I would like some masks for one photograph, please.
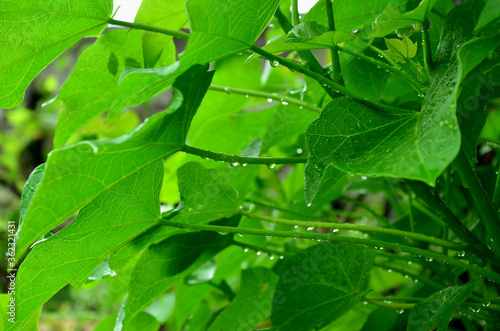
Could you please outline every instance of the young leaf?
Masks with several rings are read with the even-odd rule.
[[[194,66],[177,79],[174,85],[178,98],[185,101],[168,112],[161,113],[151,117],[142,125],[128,134],[114,139],[99,141],[85,141],[69,147],[53,151],[49,156],[45,168],[43,178],[33,198],[24,220],[25,226],[20,230],[17,245],[17,251],[20,255],[36,240],[71,216],[101,193],[119,183],[143,168],[181,149],[183,145],[191,120],[195,113],[211,80],[213,72],[207,72],[205,66]]]
[[[223,249],[231,244],[232,240],[232,236],[225,236],[212,232],[198,232],[174,235],[157,244],[150,246],[141,256],[132,275],[128,297],[125,309],[124,325],[139,312],[146,307],[156,298],[178,281],[199,267]]]
[[[259,268],[247,269],[242,272],[240,289],[235,298],[215,319],[208,329],[210,331],[254,330],[256,326],[270,315],[271,311],[271,304],[275,288],[278,281],[278,276],[268,269],[260,267]]]
[[[412,42],[406,35],[403,35],[403,40],[397,39],[385,39],[385,42],[388,48],[388,50],[384,52],[396,61],[396,62],[405,63],[411,59],[416,56],[417,50],[417,43]]]
[[[22,227],[23,222],[32,200],[39,185],[43,177],[45,166],[45,162],[35,168],[30,175],[23,189],[21,197],[20,206],[20,217],[18,225],[18,232]]]
[[[431,11],[437,0],[422,0],[416,8],[406,13],[400,13],[397,4],[389,4],[380,16],[376,18],[373,29],[370,34],[370,37],[383,37],[395,31],[396,30],[412,24],[424,23],[424,19],[426,19]]]
[[[89,272],[108,255],[125,243],[158,221],[160,212],[159,199],[163,173],[163,162],[156,162],[122,181],[108,190],[104,191],[89,204],[82,209],[77,217],[71,224],[55,235],[44,241],[37,243],[22,264],[16,279],[19,287],[16,297],[16,323],[9,330],[21,329],[28,317],[53,295],[81,273]]]
[[[418,303],[411,310],[408,321],[408,331],[419,331],[436,329],[439,331],[446,331],[450,320],[453,314],[460,304],[471,295],[478,281],[476,280],[467,283],[461,286],[454,286],[446,288],[428,297],[424,302]]]
[[[362,246],[342,243],[325,243],[305,249],[293,257],[285,261],[285,265],[274,295],[271,318],[274,329],[283,330],[308,331],[312,329],[324,327],[354,307],[366,294],[363,287],[365,282],[374,263],[375,254],[373,250]]]
[[[69,0],[35,1],[13,0],[13,1],[0,1],[0,13],[2,24],[0,24],[0,53],[2,57],[0,61],[0,108],[13,108],[22,102],[24,92],[28,85],[37,75],[43,69],[66,49],[77,41],[85,37],[96,36],[105,28],[113,6],[111,0],[96,0],[91,2],[84,0]]]
[[[96,116],[108,110],[117,96],[117,85],[120,74],[125,66],[143,67],[143,55],[140,47],[141,41],[141,32],[119,29],[105,32],[102,36],[79,57],[75,67],[75,71],[67,80],[61,89],[58,98],[64,105],[64,109],[59,113],[54,140],[54,149],[63,146],[70,136]]]
[[[220,0],[216,1],[196,0],[188,0],[186,4],[190,26],[192,31],[185,51],[180,59],[182,67],[188,67],[196,63],[205,63],[220,58],[224,56],[250,48],[269,22],[279,4],[279,0],[255,0],[251,2],[244,0]],[[214,13],[221,13],[215,16]]]

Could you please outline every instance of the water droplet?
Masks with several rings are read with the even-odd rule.
[[[229,94],[230,92],[229,93],[229,88],[228,87],[224,87],[224,91]]]
[[[272,255],[270,255],[269,258],[270,260],[274,260],[275,257]]]
[[[429,257],[425,257],[425,260],[428,262],[432,262],[433,260],[433,258]]]
[[[248,248],[244,248],[243,252],[244,251],[246,253],[250,250]]]
[[[269,164],[268,165],[269,170],[270,169],[274,169],[276,165],[273,163]]]
[[[307,230],[310,231],[314,230],[314,227],[307,227]]]
[[[240,237],[243,237],[243,234],[242,233],[238,233],[236,234]]]
[[[388,274],[389,273],[392,273],[392,269],[387,269]]]
[[[263,252],[258,251],[257,250],[256,255],[260,256],[262,253]]]
[[[274,100],[272,98],[268,98],[267,101],[269,103],[270,103]]]
[[[366,180],[368,178],[365,176],[361,176],[362,181],[363,180]]]
[[[338,233],[339,231],[339,229],[332,229],[333,234],[334,233]]]
[[[418,283],[420,281],[418,279],[414,279],[413,281],[414,283]]]
[[[298,148],[296,152],[298,153],[296,154],[302,154],[303,150],[300,148]]]
[[[276,60],[272,60],[271,62],[270,60],[270,65],[273,67],[277,67],[279,64],[280,63]]]
[[[307,207],[311,207],[312,203],[310,201],[308,204],[307,202]]]
[[[249,98],[249,95],[245,95],[245,98]]]
[[[294,229],[298,229],[299,227],[300,226],[296,225],[295,224]]]
[[[271,235],[266,236],[269,238],[273,238],[273,236]]]
[[[367,301],[363,301],[363,305],[367,305],[369,303]]]
[[[234,162],[231,164],[233,167],[236,167],[240,164],[238,162]]]
[[[283,259],[284,259],[284,256],[282,255],[278,258]]]
[[[399,309],[395,311],[399,314],[403,314],[404,313],[404,309]]]
[[[242,166],[245,167],[247,166],[247,163],[242,163]]]
[[[226,235],[229,233],[227,232],[217,232],[221,235]]]
[[[287,104],[288,106],[288,102],[287,102],[282,99],[281,102],[281,104],[286,106]]]

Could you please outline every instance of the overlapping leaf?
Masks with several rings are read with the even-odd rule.
[[[64,105],[64,109],[59,113],[54,140],[54,147],[59,149],[71,135],[93,118],[109,109],[118,94],[117,85],[120,74],[125,66],[143,68],[143,57],[141,47],[141,31],[129,31],[121,29],[105,32],[101,37],[80,56],[75,67],[75,72],[70,76],[61,89],[58,98]]]
[[[321,328],[327,325],[354,307],[363,297],[365,293],[363,286],[374,263],[375,252],[371,249],[356,245],[340,243],[324,243],[304,250],[295,256],[287,260],[275,292],[273,300],[271,318],[274,330],[286,330],[307,331],[316,328]]]
[[[30,244],[77,212],[81,208],[101,193],[119,183],[141,169],[181,149],[192,118],[202,99],[204,94],[210,83],[213,73],[207,72],[205,66],[194,66],[179,77],[174,85],[178,99],[183,100],[182,104],[177,103],[167,112],[156,115],[150,118],[142,125],[130,133],[115,139],[100,141],[86,141],[66,148],[53,151],[48,159],[42,180],[33,198],[24,220],[25,225],[20,231],[17,246],[20,255]]]
[[[76,0],[33,1],[15,0],[15,1],[0,1],[0,63],[0,108],[13,108],[22,102],[24,91],[37,74],[72,44],[84,37],[96,36],[106,27],[108,18],[111,13],[112,5],[112,0],[98,0],[90,2],[86,0]]]
[[[85,272],[119,247],[158,221],[160,212],[159,199],[163,173],[163,166],[161,161],[148,166],[103,192],[81,210],[77,218],[68,226],[47,240],[36,244],[22,265],[16,279],[19,289],[16,299],[16,316],[17,322],[10,329],[21,329],[25,322],[33,312],[74,278]]]
[[[216,1],[194,0],[188,0],[186,4],[190,25],[192,32],[187,47],[180,60],[183,68],[196,63],[205,63],[220,58],[229,54],[250,48],[269,22],[279,4],[279,0],[222,0]]]

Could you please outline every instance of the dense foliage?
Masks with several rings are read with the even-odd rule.
[[[498,329],[500,325],[500,182],[499,167],[500,111],[500,1],[470,0],[456,6],[451,0],[320,0],[309,12],[299,16],[296,0],[144,0],[133,24],[113,19],[113,0],[0,1],[0,108],[18,108],[30,83],[70,46],[87,37],[98,37],[78,58],[72,72],[48,107],[60,107],[51,150],[46,160],[32,171],[22,190],[18,222],[3,229],[16,243],[8,242],[8,268],[17,271],[14,291],[0,295],[5,310],[2,316],[8,330],[35,330],[43,306],[69,284],[80,291],[92,291],[99,286],[121,305],[99,323],[95,330],[331,330],[395,330]],[[154,112],[150,104],[172,92],[168,107]],[[144,115],[142,124],[135,125],[136,113]]]

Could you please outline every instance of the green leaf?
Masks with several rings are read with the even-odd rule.
[[[384,39],[388,49],[388,50],[384,52],[397,62],[405,63],[411,59],[416,56],[417,50],[417,43],[412,42],[406,35],[403,35],[403,40],[397,39]]]
[[[176,298],[174,315],[175,315],[176,324],[177,329],[182,330],[184,325],[196,307],[203,299],[209,292],[213,290],[213,286],[208,284],[187,285],[183,283],[178,283],[175,288],[175,292]]]
[[[34,195],[42,179],[44,172],[45,166],[45,162],[35,168],[30,175],[23,188],[20,204],[20,217],[18,225],[18,232],[21,229],[27,212],[29,208]]]
[[[111,0],[97,0],[93,1],[81,0],[27,1],[16,0],[0,2],[0,15],[2,23],[0,27],[0,53],[3,54],[0,60],[0,108],[13,108],[22,102],[24,91],[32,80],[51,62],[72,44],[85,37],[96,36],[105,28],[113,6]]]
[[[135,64],[139,67],[143,67],[143,55],[140,47],[141,39],[141,32],[118,29],[105,32],[101,37],[80,56],[76,64],[74,73],[70,76],[62,87],[58,97],[63,103],[64,109],[59,113],[54,140],[54,148],[59,148],[67,141],[69,137],[96,116],[108,110],[118,94],[117,82],[124,67]]]
[[[262,143],[261,151],[264,153],[271,147],[282,142],[292,143],[291,138],[301,133],[303,133],[311,122],[318,118],[318,114],[315,113],[308,109],[304,109],[298,106],[290,104],[286,105],[282,105],[278,105],[276,110],[269,121]]]
[[[202,265],[223,249],[232,243],[232,236],[225,236],[212,232],[199,232],[197,233],[189,233],[174,235],[157,244],[150,246],[141,256],[132,275],[127,303],[126,303],[124,324],[145,308],[157,297],[178,281]]]
[[[181,149],[183,145],[191,120],[195,113],[211,80],[213,72],[207,72],[205,66],[194,66],[177,79],[174,85],[178,99],[187,100],[181,104],[175,103],[177,107],[151,117],[142,125],[128,134],[114,139],[99,141],[85,141],[69,147],[51,152],[46,163],[43,178],[33,198],[24,220],[25,226],[20,230],[17,245],[17,253],[21,255],[37,239],[73,215],[97,196],[143,168]]]
[[[257,325],[268,317],[271,312],[271,305],[269,304],[273,298],[274,291],[278,280],[278,276],[266,268],[259,267],[242,271],[241,282],[241,287],[235,298],[215,319],[208,329],[208,331],[254,330]]]
[[[396,30],[412,24],[423,23],[428,16],[435,4],[437,0],[422,0],[416,8],[410,11],[403,13],[400,12],[397,5],[393,4],[389,4],[387,7],[375,21],[373,29],[370,34],[370,37],[383,37],[395,31]]]
[[[306,249],[291,258],[287,259],[273,299],[271,319],[275,329],[282,330],[308,331],[315,328],[319,329],[327,325],[354,307],[365,296],[364,284],[374,263],[375,253],[373,249],[357,245],[341,243],[324,243]]]
[[[140,312],[127,326],[123,328],[123,331],[158,331],[161,325],[161,323],[148,313],[144,312]],[[117,314],[111,314],[101,321],[94,329],[94,331],[114,331],[117,318]]]
[[[328,165],[332,164],[337,168],[346,172],[373,177],[383,176],[419,179],[433,186],[436,178],[455,156],[458,151],[459,144],[451,144],[452,138],[459,142],[459,134],[455,115],[448,108],[438,113],[431,107],[426,108],[420,113],[387,107],[383,109],[373,110],[364,105],[346,98],[337,98],[325,107],[319,119],[312,123],[306,131],[306,135],[310,152],[305,170],[306,180],[305,190],[312,188],[322,178],[321,174]]]
[[[312,22],[304,22],[297,25],[290,30],[287,36],[287,42],[301,42],[306,41],[317,38],[324,34],[328,32],[328,30],[326,26]]]
[[[239,208],[240,204],[237,192],[227,184],[228,180],[225,173],[203,167],[200,163],[194,162],[190,162],[180,167],[177,172],[179,191],[181,199],[178,209],[170,213],[167,217],[172,221],[186,223],[206,223],[226,217],[229,217],[239,213]],[[113,270],[117,270],[127,263],[131,258],[143,249],[154,243],[157,243],[174,234],[181,232],[181,230],[174,228],[159,225],[151,229],[138,237],[111,257],[110,265]]]
[[[103,192],[89,204],[81,210],[78,216],[71,224],[55,235],[46,240],[37,243],[22,264],[16,279],[19,286],[18,293],[16,297],[16,316],[17,322],[12,329],[20,328],[32,313],[71,280],[90,268],[87,272],[93,269],[95,265],[119,247],[152,225],[158,220],[160,212],[159,199],[163,173],[163,167],[162,162],[156,162],[122,181],[117,185]]]
[[[119,116],[125,108],[141,104],[158,94],[164,91],[173,83],[176,78],[182,74],[185,70],[178,70],[179,66],[178,61],[168,66],[156,68],[138,69],[131,67],[125,67],[118,81],[118,86],[117,93],[107,117],[111,118],[115,118]]]
[[[346,184],[345,182],[346,174],[344,171],[338,169],[331,165],[328,165],[324,171],[318,171],[308,174],[308,169],[306,164],[306,175],[304,189],[304,198],[308,207],[310,207],[316,202],[320,201],[323,196],[332,193],[332,191],[337,192],[336,197],[341,195]]]
[[[430,296],[423,303],[418,303],[412,308],[408,320],[408,331],[420,331],[437,329],[439,331],[446,331],[450,320],[453,314],[460,304],[471,295],[478,281],[476,280],[467,283],[461,286],[454,286],[446,288]]]
[[[185,10],[185,0],[170,1],[154,0],[143,0],[136,16],[134,22],[151,26],[155,26],[176,31],[180,30],[187,22],[187,18]],[[159,61],[161,66],[165,66],[175,62],[175,47],[172,41],[172,37],[167,35],[149,31],[142,31],[142,45],[145,67],[150,68],[156,66]]]
[[[486,26],[490,23],[500,18],[500,1],[498,0],[488,0],[485,5],[479,17],[475,30],[478,30]]]
[[[250,48],[268,24],[279,4],[279,0],[256,0],[249,2],[245,0],[220,0],[216,1],[196,0],[188,0],[186,4],[190,26],[192,31],[185,51],[180,58],[182,67],[188,67],[196,63],[206,63],[224,56]],[[213,15],[219,13],[222,15]]]

